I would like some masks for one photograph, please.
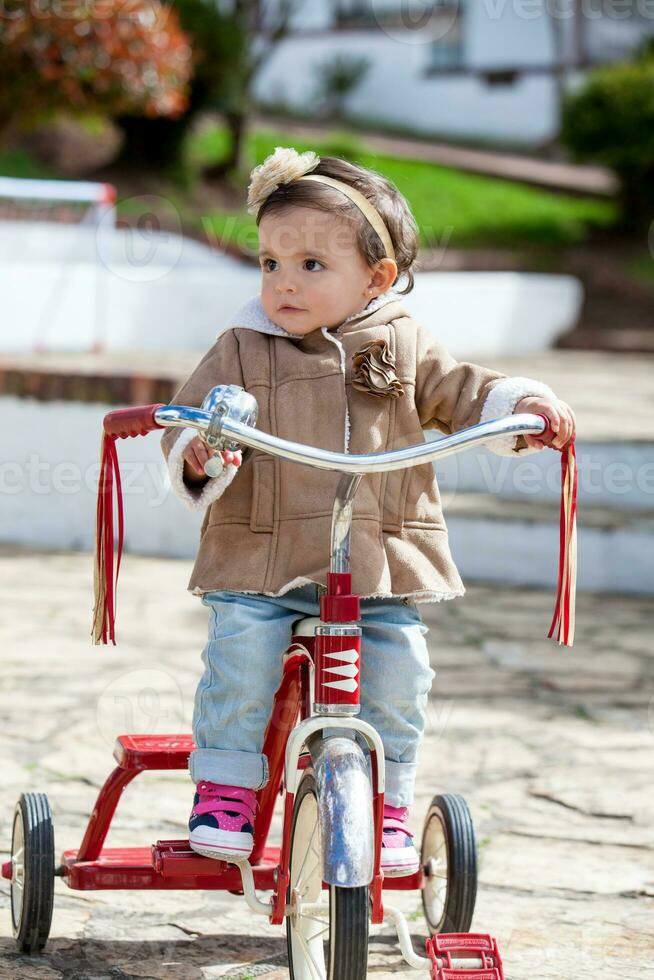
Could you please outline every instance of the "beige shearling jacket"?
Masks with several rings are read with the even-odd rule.
[[[527,394],[555,398],[550,388],[533,379],[510,377],[469,362],[457,362],[430,331],[413,320],[400,296],[392,289],[335,328],[321,328],[303,337],[290,335],[267,317],[257,295],[238,312],[170,402],[199,407],[210,388],[217,384],[239,384],[256,398],[259,410],[258,427],[276,436],[338,452],[373,453],[421,442],[424,428],[435,428],[446,434],[489,419],[510,415],[518,401]],[[187,485],[183,477],[183,451],[196,431],[176,428],[163,433],[161,444],[174,490],[189,508],[204,512],[197,555],[188,587],[194,594],[222,590],[279,595],[305,582],[324,585],[329,568],[331,515],[339,474],[296,464],[247,448],[240,467],[230,464],[203,484]],[[465,590],[450,551],[439,491],[431,463],[404,470],[364,477],[355,500],[351,540],[353,589],[362,596],[403,596],[415,601],[437,601],[462,595]],[[372,341],[382,341],[402,391],[399,397],[374,394],[361,383],[352,358]],[[488,447],[504,456],[530,453],[522,438],[509,437]]]

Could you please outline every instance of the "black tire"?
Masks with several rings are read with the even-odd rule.
[[[13,934],[19,949],[24,953],[40,952],[45,946],[51,926],[54,895],[54,838],[52,816],[47,797],[41,793],[26,793],[21,795],[15,809],[12,836],[12,852],[13,875],[11,885],[11,907]]]
[[[425,880],[422,892],[423,911],[431,934],[458,932],[468,932],[472,923],[477,891],[477,854],[474,828],[470,812],[464,798],[460,795],[444,794],[434,797],[427,814],[423,831],[421,859]]]
[[[343,888],[332,884],[329,888],[328,915],[329,921],[323,939],[323,961],[318,955],[318,966],[326,980],[365,980],[367,972],[369,915],[369,887]],[[296,883],[295,863],[304,849],[300,836],[306,837],[305,821],[313,821],[313,807],[317,823],[317,791],[313,770],[308,767],[304,772],[295,799],[291,835],[290,882],[286,900],[291,905],[293,888]],[[296,917],[286,916],[287,942],[290,980],[305,980],[314,975],[303,965],[297,933],[303,928]],[[322,877],[320,873],[320,882],[313,876],[314,892],[322,885]]]

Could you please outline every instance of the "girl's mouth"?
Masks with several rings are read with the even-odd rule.
[[[304,310],[302,309],[291,306],[283,306],[279,308],[280,313],[281,312],[304,312]]]

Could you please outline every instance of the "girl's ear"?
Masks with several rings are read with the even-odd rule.
[[[394,260],[386,256],[378,262],[373,271],[369,283],[369,291],[373,292],[377,295],[387,291],[392,285],[397,277],[397,266]]]

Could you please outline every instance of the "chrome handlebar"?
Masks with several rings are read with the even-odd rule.
[[[358,475],[395,470],[427,463],[501,437],[543,433],[547,427],[542,416],[524,413],[489,421],[461,430],[434,442],[426,442],[385,452],[360,455],[334,452],[285,440],[233,419],[224,418],[220,424],[222,441],[247,446],[281,458],[323,469]],[[202,437],[215,422],[213,413],[191,407],[167,405],[156,410],[155,418],[160,427],[194,427]]]
[[[234,386],[216,386],[206,396],[201,409],[168,404],[155,410],[154,419],[160,427],[194,427],[206,443],[215,450],[234,449],[243,445],[298,463],[342,473],[334,502],[331,537],[331,572],[350,572],[350,538],[354,496],[364,474],[396,470],[432,462],[465,449],[480,445],[501,437],[543,433],[548,428],[544,416],[525,413],[478,424],[437,440],[379,453],[359,454],[339,453],[288,441],[256,429],[257,409],[256,400],[241,388]],[[211,476],[211,458],[204,466]]]

